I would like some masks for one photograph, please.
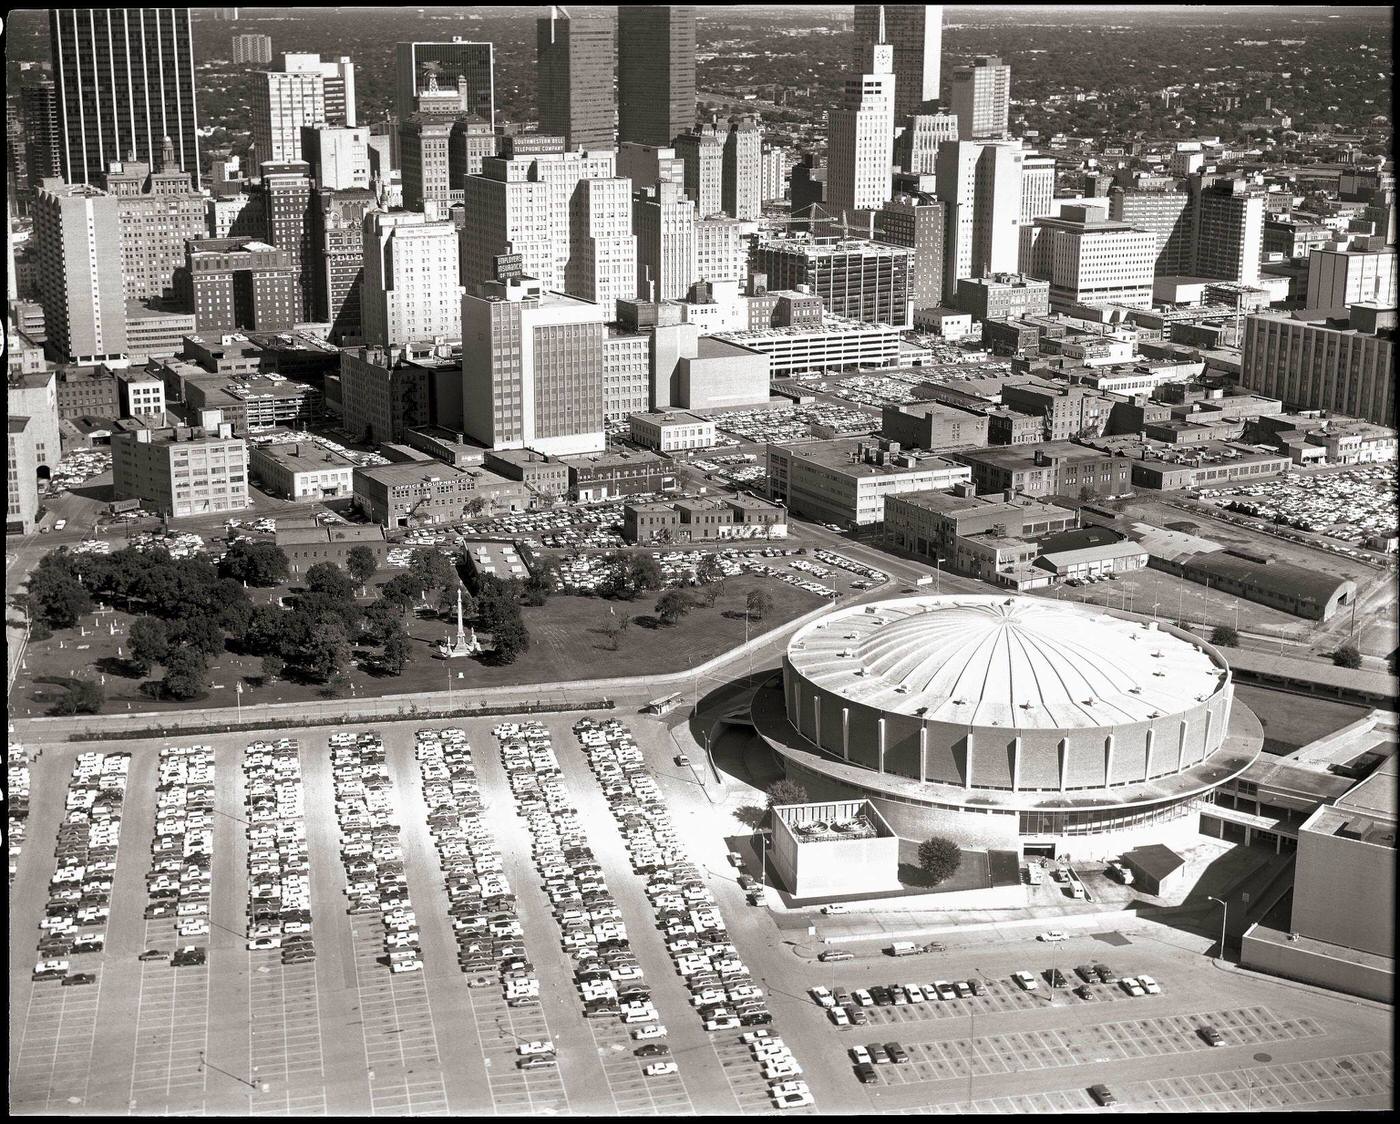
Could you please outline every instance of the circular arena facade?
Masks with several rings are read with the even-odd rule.
[[[898,834],[916,839],[938,831],[968,845],[1084,859],[1106,858],[1146,842],[1186,844],[1198,831],[1198,809],[1223,782],[1241,773],[1259,754],[1263,732],[1251,711],[1234,701],[1230,669],[1219,651],[1183,630],[1130,619],[1087,606],[1028,597],[954,595],[895,599],[837,610],[800,629],[789,642],[781,674],[757,689],[751,709],[755,728],[814,800],[860,797],[874,801]]]

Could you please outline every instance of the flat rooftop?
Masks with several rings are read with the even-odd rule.
[[[782,447],[791,457],[838,470],[845,475],[863,477],[902,475],[940,469],[957,469],[963,467],[960,463],[945,457],[906,449],[892,455],[913,457],[917,462],[913,467],[890,464],[875,464],[852,458],[862,444],[869,444],[860,438],[838,438],[803,445]],[[872,417],[872,426],[878,424],[878,419]]]
[[[332,467],[354,466],[359,463],[348,455],[313,442],[291,440],[252,445],[252,449],[262,456],[267,457],[292,471],[317,471]]]

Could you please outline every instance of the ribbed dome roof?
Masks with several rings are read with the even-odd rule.
[[[839,612],[797,633],[788,654],[796,667],[818,684],[847,697],[891,711],[959,724],[1024,728],[1094,727],[1136,722],[1191,708],[1218,689],[1223,671],[1201,647],[1160,631],[1093,610],[1034,598],[973,596],[889,601]]]

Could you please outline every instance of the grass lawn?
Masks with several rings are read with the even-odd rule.
[[[357,662],[350,675],[354,695],[374,696],[448,690],[465,689],[679,672],[742,645],[745,637],[744,603],[750,589],[765,588],[774,608],[758,629],[769,629],[818,607],[822,598],[761,575],[742,574],[726,580],[724,595],[711,607],[696,607],[671,628],[659,625],[654,619],[655,592],[630,602],[555,595],[544,606],[523,608],[531,646],[512,666],[494,667],[473,658],[446,661],[437,656],[435,644],[455,629],[455,624],[432,618],[410,618],[407,626],[413,642],[409,662],[401,676],[377,677],[358,665],[378,653],[376,648],[357,648]],[[106,712],[178,710],[303,701],[323,698],[321,685],[276,681],[260,686],[260,658],[225,652],[210,668],[210,691],[204,699],[183,703],[154,701],[139,691],[140,681],[127,675],[117,649],[124,643],[132,617],[119,611],[84,619],[85,637],[78,628],[56,631],[51,639],[29,643],[11,698],[12,712],[19,717],[41,717],[62,693],[62,682],[77,676],[105,678]],[[614,618],[609,609],[632,620],[614,652],[604,630]],[[257,601],[273,598],[282,590],[250,590]],[[239,701],[235,687],[241,678],[245,689]]]

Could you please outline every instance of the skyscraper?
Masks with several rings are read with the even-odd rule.
[[[761,215],[764,169],[762,145],[762,131],[756,118],[750,115],[731,117],[724,150],[722,203],[724,212],[734,218],[749,221],[758,219]]]
[[[1192,272],[1198,276],[1235,281],[1248,285],[1255,285],[1259,278],[1263,243],[1264,191],[1231,176],[1196,173],[1187,180],[1191,200],[1191,241],[1194,251]]]
[[[710,121],[686,131],[675,138],[676,153],[683,163],[685,192],[696,205],[697,215],[702,218],[723,212],[723,201],[725,136],[721,134],[716,122]]]
[[[21,116],[23,128],[24,158],[28,179],[27,188],[36,188],[43,179],[63,176],[63,150],[59,120],[59,107],[56,88],[53,82],[45,77],[34,81],[23,82],[20,91]]]
[[[355,123],[354,66],[349,58],[323,62],[318,54],[284,54],[282,70],[265,72],[254,88],[252,131],[256,163],[302,160],[301,131],[304,126],[354,127]]]
[[[675,139],[695,124],[696,96],[696,9],[692,6],[638,5],[618,8],[618,81],[619,141],[669,147]]]
[[[637,238],[637,294],[642,299],[656,301],[684,299],[696,278],[697,254],[696,210],[693,201],[686,197],[681,184],[670,180],[663,180],[634,193],[632,207],[632,228]]]
[[[1153,232],[1156,238],[1157,251],[1154,268],[1154,274],[1173,276],[1189,274],[1192,254],[1190,220],[1190,196],[1182,191],[1113,188],[1110,193],[1110,219]]]
[[[902,4],[885,5],[857,4],[855,8],[855,67],[863,68],[871,57],[871,49],[877,42],[881,7],[884,14],[886,40],[894,46],[893,69],[895,76],[895,114],[900,120],[919,111],[925,104],[939,97],[942,30],[942,5]]]
[[[616,52],[614,29],[610,22],[600,17],[574,19],[553,5],[549,16],[537,20],[537,83],[541,133],[565,137],[566,148],[596,150],[615,147],[614,129],[615,119],[614,79]]]
[[[893,143],[896,82],[893,71],[894,48],[887,38],[882,15],[877,22],[876,39],[864,64],[865,72],[846,78],[843,106],[828,113],[829,137],[827,167],[827,205],[836,212],[879,209],[890,197],[892,189]]]
[[[469,42],[455,36],[451,42],[401,42],[396,45],[395,89],[395,118],[402,123],[416,110],[415,100],[420,92],[428,88],[431,74],[443,88],[456,88],[460,79],[465,79],[468,101],[467,110],[495,125],[493,44]]]
[[[264,217],[267,243],[289,253],[298,271],[301,321],[311,321],[314,306],[316,263],[313,245],[314,223],[314,188],[309,165],[301,160],[279,163],[264,163],[261,167],[262,178],[259,190]]]
[[[1004,138],[1008,131],[1011,69],[996,56],[978,56],[971,67],[959,67],[954,72],[951,87],[950,106],[959,123],[959,140]]]
[[[1023,152],[1019,141],[958,141],[939,145],[935,171],[936,195],[946,205],[944,293],[956,292],[957,280],[1017,271],[1019,258]]]
[[[362,315],[362,286],[364,270],[363,237],[365,215],[375,208],[374,194],[367,189],[333,190],[323,188],[316,193],[314,245],[317,260],[315,320],[330,324],[330,340],[339,346],[354,346],[363,342]]]
[[[366,216],[364,235],[364,273],[362,293],[362,321],[365,343],[386,346],[460,338],[463,289],[459,281],[457,229],[449,222],[430,223],[420,214],[371,212]]]
[[[118,198],[86,183],[66,184],[50,179],[42,185],[33,208],[36,279],[39,303],[43,307],[48,346],[56,359],[75,362],[95,362],[122,356],[127,349],[121,223]]]
[[[898,194],[875,213],[876,239],[881,242],[910,248],[913,252],[910,262],[910,296],[915,310],[934,308],[943,303],[943,278],[945,206],[929,194]]]
[[[367,189],[369,185],[368,127],[353,128],[309,127],[303,126],[301,148],[305,162],[310,166],[312,175],[319,187],[337,190]]]
[[[191,187],[190,177],[174,167],[153,172],[144,162],[127,162],[111,165],[103,177],[103,187],[115,198],[122,232],[122,271],[125,295],[129,301],[174,296],[174,272],[185,264],[185,241],[206,236],[205,199]],[[168,146],[166,156],[174,157]]]
[[[1026,154],[1022,166],[1022,187],[1021,220],[1023,224],[1054,214],[1054,200],[1056,161],[1054,157]]]
[[[232,52],[234,64],[246,63],[267,64],[272,61],[272,38],[264,34],[240,34],[232,38]]]
[[[57,92],[63,180],[70,183],[94,183],[110,162],[134,157],[157,167],[165,136],[172,139],[179,169],[191,175],[197,188],[200,182],[197,111],[189,10],[182,8],[138,8],[134,9],[58,9],[50,11],[50,44]]]

